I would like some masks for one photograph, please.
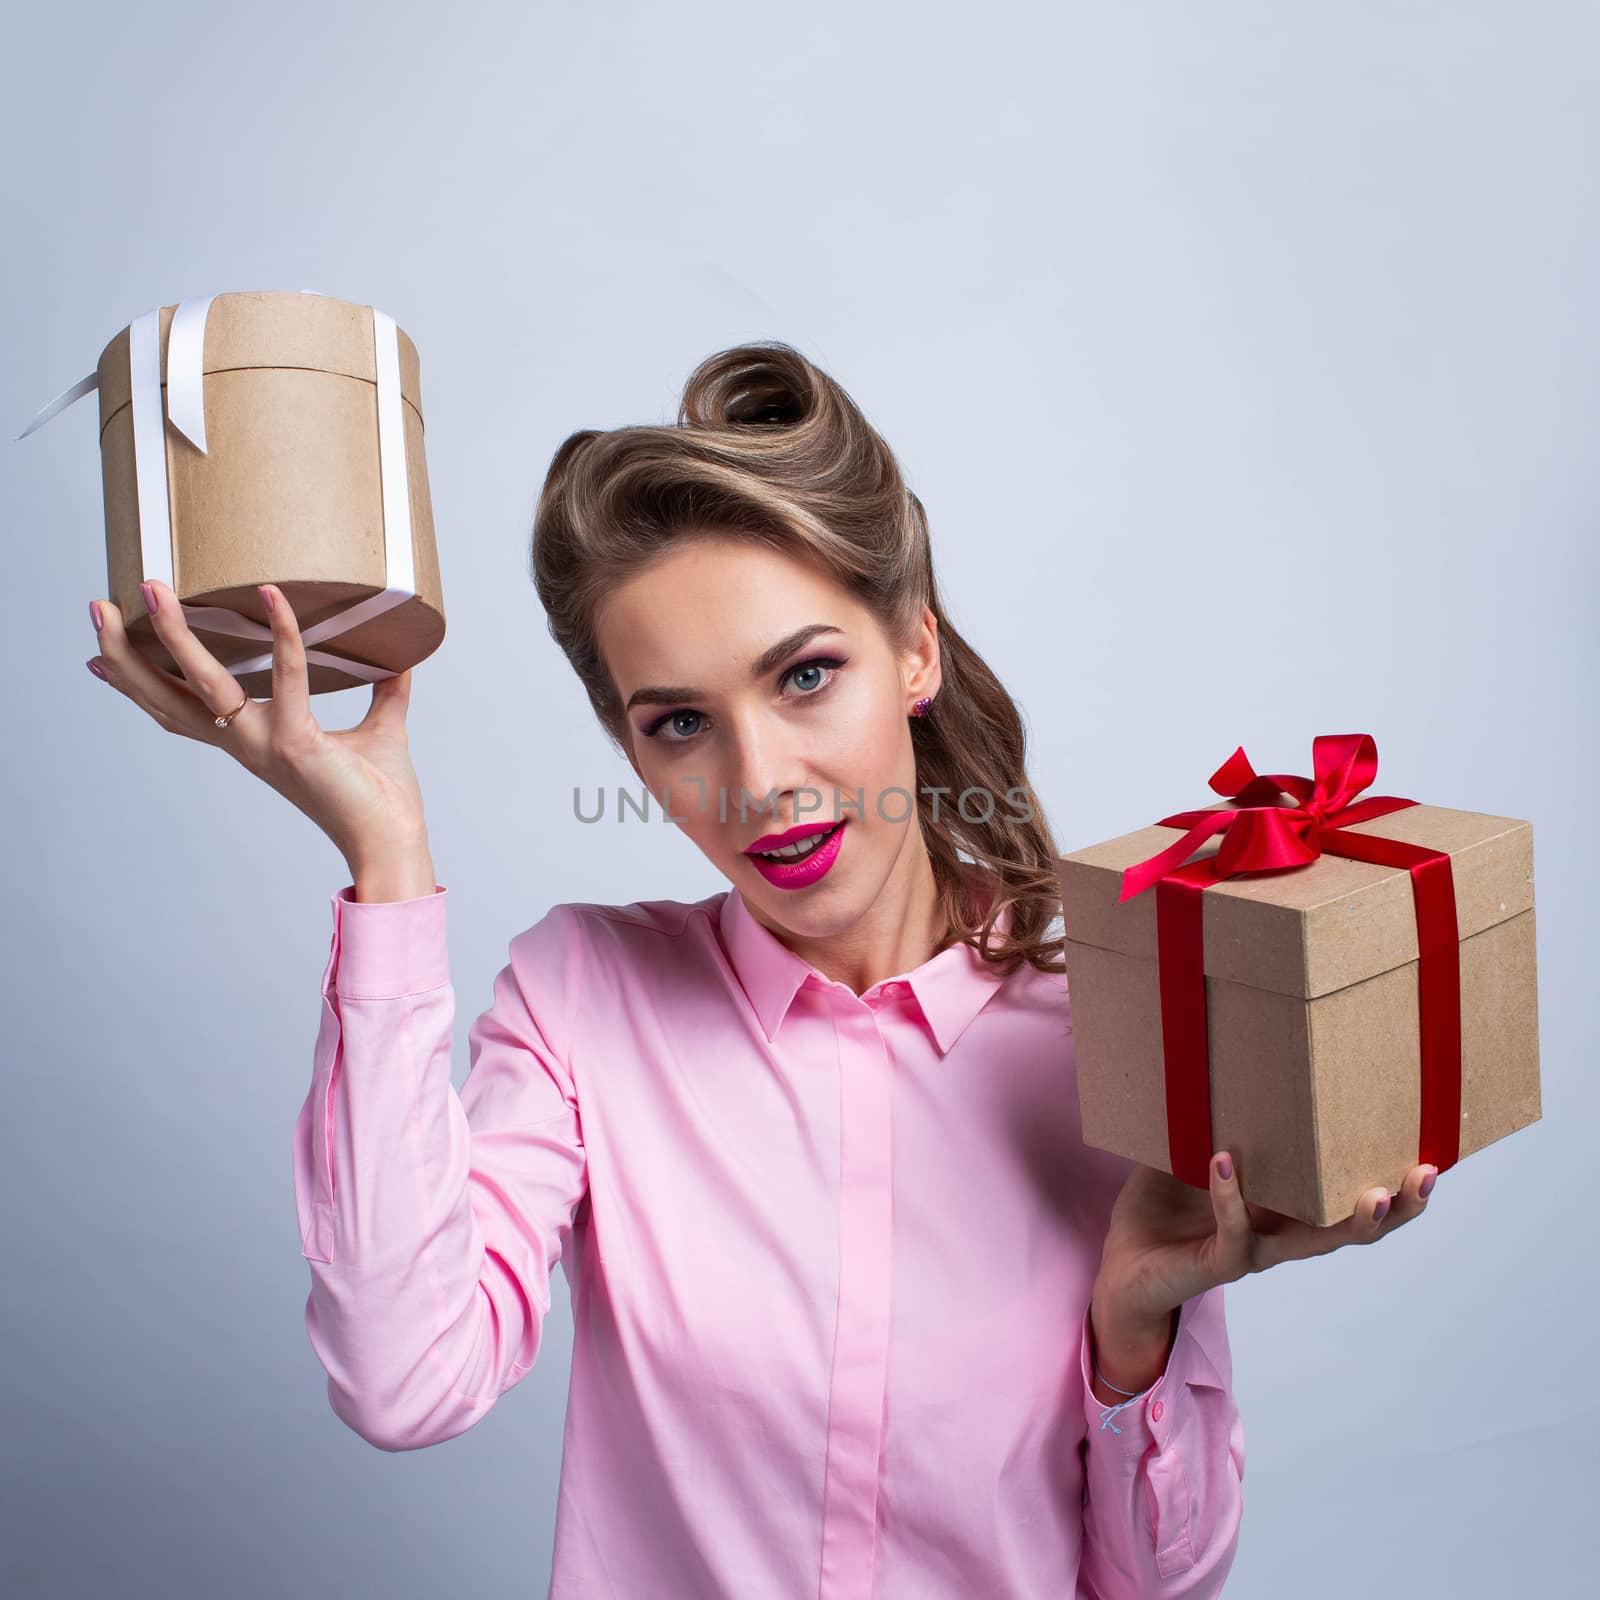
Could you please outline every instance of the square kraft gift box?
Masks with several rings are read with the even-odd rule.
[[[380,310],[309,291],[260,291],[197,297],[141,314],[104,347],[95,372],[41,410],[23,437],[90,389],[98,389],[109,598],[119,607],[132,645],[157,667],[176,675],[178,666],[154,631],[139,584],[158,578],[177,593],[191,629],[254,698],[271,694],[271,630],[255,585],[273,582],[288,596],[307,646],[308,688],[318,694],[394,675],[430,655],[442,641],[445,625],[423,440],[419,359],[412,341]]]
[[[1540,1119],[1532,842],[1529,822],[1382,796],[1355,799],[1377,774],[1371,736],[1342,734],[1314,740],[1315,778],[1254,774],[1241,748],[1210,780],[1226,802],[1173,817],[1058,860],[1083,1135],[1087,1143],[1207,1187],[1211,1152],[1232,1150],[1246,1200],[1321,1227],[1347,1218],[1370,1187],[1398,1188],[1413,1164],[1430,1161],[1440,1169]]]

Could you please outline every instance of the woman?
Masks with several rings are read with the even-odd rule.
[[[172,731],[223,746],[312,817],[341,848],[353,881],[337,893],[313,1079],[294,1132],[296,1202],[312,1283],[305,1320],[339,1418],[383,1450],[410,1450],[462,1434],[534,1366],[559,1260],[571,1287],[575,1334],[551,1595],[798,1597],[1206,1596],[1220,1593],[1238,1543],[1244,1451],[1224,1318],[1223,1285],[1266,1266],[1377,1238],[1421,1211],[1428,1168],[1416,1169],[1395,1202],[1376,1190],[1347,1223],[1319,1230],[1245,1204],[1225,1151],[1213,1157],[1209,1194],[1082,1144],[1051,838],[1031,796],[1018,708],[943,613],[923,514],[887,447],[840,386],[786,344],[724,350],[692,375],[676,425],[574,433],[554,456],[535,519],[534,573],[550,626],[633,773],[731,885],[694,903],[560,904],[519,935],[470,1036],[471,1073],[453,1089],[446,889],[437,885],[405,729],[410,672],[379,682],[360,726],[328,733],[311,717],[300,631],[281,592],[264,585],[274,636],[273,699],[255,703],[189,633],[168,589],[147,602],[184,681],[157,672],[128,648],[114,607],[97,607],[106,676]]]

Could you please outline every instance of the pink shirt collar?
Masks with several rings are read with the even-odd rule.
[[[761,1023],[769,1042],[774,1041],[793,999],[809,978],[818,986],[848,988],[831,980],[786,946],[753,916],[736,886],[727,891],[718,915],[722,942],[736,974]],[[880,982],[878,990],[898,981],[908,986],[918,1002],[942,1054],[946,1052],[1006,979],[963,942],[942,950],[916,968]],[[1008,906],[997,920],[999,929],[1009,928],[1012,909]]]

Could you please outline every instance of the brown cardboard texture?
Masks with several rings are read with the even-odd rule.
[[[255,585],[272,582],[286,593],[301,630],[387,588],[372,309],[330,297],[290,291],[220,294],[210,306],[204,341],[205,454],[171,426],[165,426],[174,591],[186,603],[227,608],[268,624]],[[427,657],[443,642],[445,622],[425,456],[418,353],[408,335],[397,331],[416,595],[323,644],[323,648],[397,673]],[[133,644],[150,662],[176,675],[177,664],[156,635],[141,596],[142,563],[129,374],[129,328],[107,343],[98,362],[98,384],[109,598],[118,606]],[[261,653],[267,643],[196,629],[196,637],[226,666]],[[307,674],[313,695],[365,682],[334,667],[312,663]],[[270,667],[238,675],[242,689],[260,699],[271,695]],[[168,334],[176,306],[163,306],[159,318],[164,404]]]
[[[1365,1191],[1380,1185],[1396,1191],[1418,1158],[1420,1091],[1417,927],[1409,872],[1326,854],[1302,869],[1228,877],[1203,891],[1202,912],[1213,1150],[1230,1150],[1246,1200],[1321,1227],[1350,1217]],[[1514,819],[1420,804],[1354,824],[1348,829],[1449,852],[1456,895],[1461,971],[1462,1098],[1459,1160],[1540,1119],[1531,824]],[[1058,860],[1083,1135],[1088,1144],[1170,1173],[1154,886],[1120,903],[1122,870],[1167,848],[1186,830],[1153,825]],[[1213,835],[1190,860],[1216,854],[1221,838]]]

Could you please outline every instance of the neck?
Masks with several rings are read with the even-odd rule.
[[[782,941],[831,980],[842,982],[858,995],[885,978],[919,967],[950,942],[951,933],[944,920],[931,860],[918,831],[908,838],[908,851],[868,911],[848,930],[826,938],[808,939],[784,932]]]

